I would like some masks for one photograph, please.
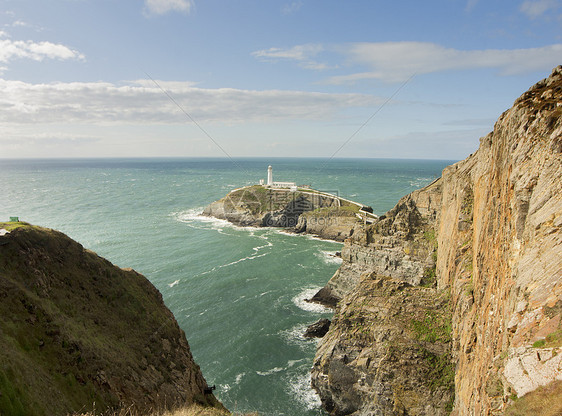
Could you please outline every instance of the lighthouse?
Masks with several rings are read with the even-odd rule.
[[[267,185],[269,186],[273,186],[273,177],[272,166],[270,165],[269,164],[268,168]]]

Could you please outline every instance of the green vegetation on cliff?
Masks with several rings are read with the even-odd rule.
[[[13,416],[62,415],[78,411],[102,410],[127,406],[141,410],[146,408],[161,409],[196,402],[215,404],[213,396],[202,394],[206,384],[197,365],[193,362],[185,336],[169,310],[164,306],[161,295],[146,278],[132,270],[120,269],[59,232],[23,223],[0,223],[0,229],[11,231],[0,238],[0,403],[0,414]]]

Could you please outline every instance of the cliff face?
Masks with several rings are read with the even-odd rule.
[[[61,233],[52,230],[21,224],[0,238],[0,382],[0,415],[65,415],[72,412],[92,410],[94,406],[97,411],[123,406],[140,410],[172,408],[195,402],[217,403],[211,395],[203,395],[207,386],[199,368],[194,362],[184,333],[178,326],[172,314],[165,306],[160,293],[146,278],[132,270],[120,269]]]
[[[519,98],[498,120],[492,133],[481,139],[480,149],[469,158],[445,169],[440,180],[403,198],[393,210],[369,227],[357,227],[342,249],[343,264],[323,290],[317,295],[316,300],[339,301],[330,330],[319,346],[313,369],[313,384],[320,393],[326,407],[335,415],[414,414],[444,414],[451,410],[454,396],[454,413],[461,415],[501,414],[514,396],[521,395],[562,376],[562,326],[562,180],[562,67],[557,67],[549,78],[537,84]],[[363,322],[366,329],[361,335],[350,322]],[[352,387],[343,389],[342,376]]]
[[[203,215],[224,219],[241,226],[268,227],[279,227],[288,228],[300,233],[307,233],[338,241],[342,241],[349,236],[357,219],[355,215],[359,208],[354,205],[349,204],[335,197],[320,194],[313,191],[299,191],[293,192],[286,189],[269,189],[262,186],[255,185],[233,191],[223,198],[212,203],[204,209]]]
[[[499,118],[492,133],[481,139],[480,149],[472,157],[443,171],[443,200],[438,232],[439,253],[437,267],[440,287],[450,287],[453,307],[453,339],[457,360],[456,391],[456,408],[459,414],[488,414],[501,412],[510,393],[521,395],[555,379],[562,379],[560,368],[561,358],[555,348],[532,348],[534,342],[556,335],[561,328],[562,293],[562,67],[557,67],[549,78],[537,84],[524,94]]]

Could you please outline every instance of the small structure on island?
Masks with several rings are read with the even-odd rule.
[[[259,184],[270,188],[287,188],[294,192],[295,191],[297,190],[297,186],[295,182],[274,182],[273,179],[273,170],[271,165],[268,166],[267,180],[267,184],[264,184],[265,181],[261,178]]]

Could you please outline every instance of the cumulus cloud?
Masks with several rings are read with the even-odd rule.
[[[81,60],[84,59],[84,55],[64,45],[45,41],[40,42],[30,41],[13,40],[9,39],[6,32],[0,32],[0,63],[6,63],[16,59],[31,59],[37,61],[41,61],[45,59],[57,59],[62,60],[77,59]]]
[[[162,15],[170,12],[174,12],[189,13],[193,6],[192,0],[145,0],[145,10],[147,14]]]
[[[525,0],[520,6],[519,10],[530,18],[533,19],[537,18],[541,16],[551,9],[555,9],[561,6],[556,0]]]
[[[19,81],[0,80],[0,122],[25,124],[40,123],[92,123],[96,124],[183,123],[189,122],[179,108],[151,81],[142,80],[125,83],[121,85],[101,82],[89,83],[74,82],[70,83],[32,84]],[[257,91],[226,88],[216,89],[195,88],[192,83],[157,81],[160,86],[170,92],[176,102],[197,121],[230,123],[245,122],[268,122],[284,120],[324,120],[333,118],[340,112],[350,108],[372,106],[381,103],[380,99],[361,94],[336,94],[275,90]]]

